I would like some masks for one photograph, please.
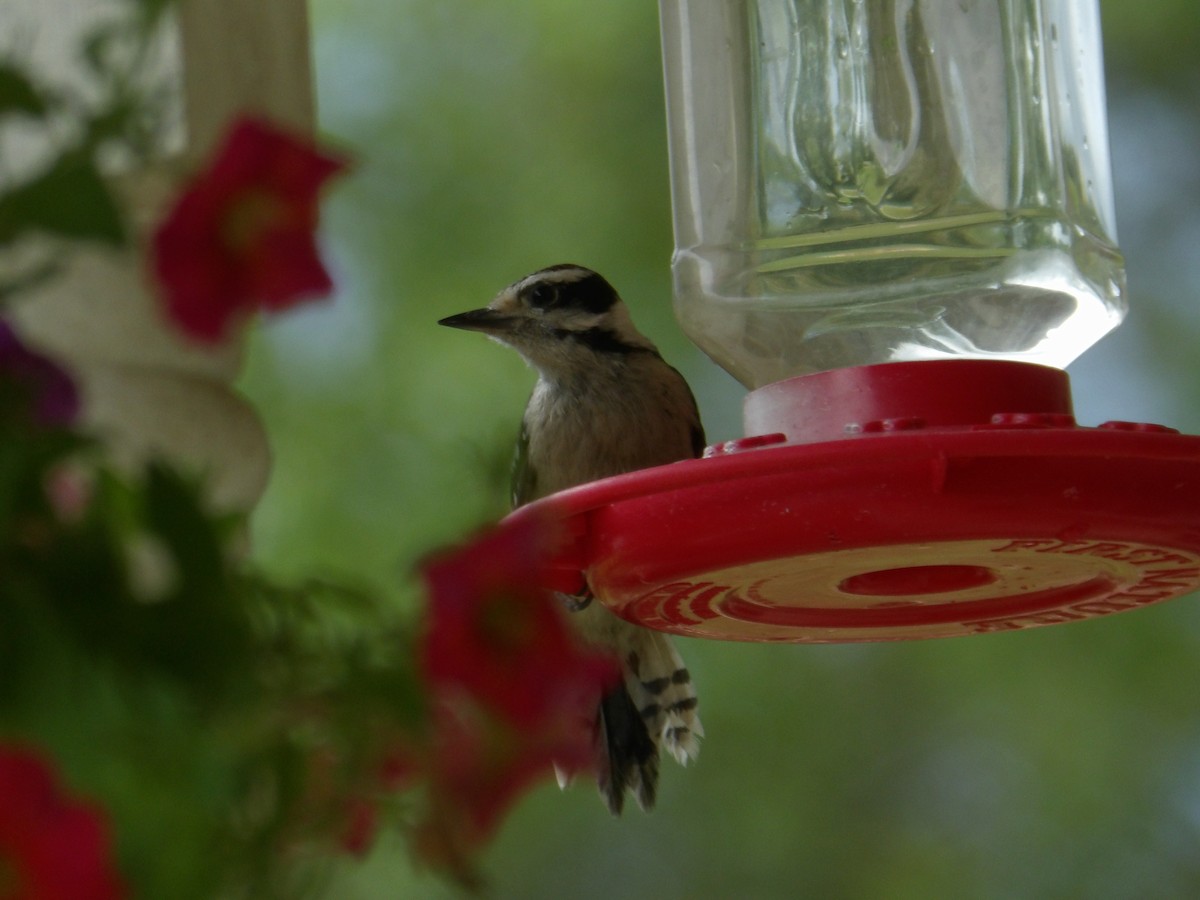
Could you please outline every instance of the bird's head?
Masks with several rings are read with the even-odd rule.
[[[439,324],[456,328],[478,331],[518,351],[530,365],[549,376],[585,371],[597,365],[597,357],[613,357],[638,352],[656,352],[653,344],[638,332],[617,292],[602,276],[587,268],[572,264],[564,264],[542,269],[523,278],[501,291],[488,306],[442,319]]]

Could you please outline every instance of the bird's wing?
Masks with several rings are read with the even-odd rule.
[[[523,419],[515,449],[512,466],[510,486],[510,496],[512,507],[516,508],[528,502],[536,497],[536,473],[530,464],[528,456],[529,452],[529,431],[526,423]]]
[[[691,424],[690,433],[691,450],[694,457],[701,457],[706,447],[706,435],[700,417],[698,405],[692,391],[680,372],[672,366],[672,370],[682,384],[685,393],[690,403]]]

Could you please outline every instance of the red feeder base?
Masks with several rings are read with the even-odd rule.
[[[1116,421],[1085,429],[1074,424],[1067,376],[1060,370],[1019,363],[972,360],[940,360],[843,369],[787,380],[753,391],[745,400],[746,438],[708,448],[705,457],[596,482],[553,495],[514,514],[548,508],[567,520],[572,539],[557,560],[558,589],[578,590],[583,575],[599,599],[619,615],[649,627],[692,636],[754,641],[829,642],[910,639],[996,632],[1081,620],[1159,602],[1200,588],[1200,439],[1160,426]]]

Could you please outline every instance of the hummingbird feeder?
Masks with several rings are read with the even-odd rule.
[[[646,626],[692,636],[755,641],[816,642],[893,640],[1007,631],[1086,619],[1156,603],[1200,588],[1200,439],[1154,424],[1111,421],[1092,428],[1076,425],[1065,366],[1120,322],[1125,312],[1123,262],[1116,245],[1096,0],[660,0],[676,244],[673,267],[677,316],[689,337],[750,390],[744,401],[745,437],[708,448],[704,457],[582,485],[538,502],[567,520],[571,538],[557,560],[563,590],[586,584],[614,612]]]

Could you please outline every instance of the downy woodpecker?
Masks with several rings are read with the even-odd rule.
[[[513,471],[512,500],[514,507],[581,483],[701,455],[705,441],[695,400],[684,378],[663,360],[653,343],[637,330],[617,292],[601,275],[579,265],[564,264],[542,269],[503,289],[487,307],[442,319],[440,325],[481,332],[518,352],[538,375],[522,421]],[[628,788],[644,810],[655,801],[660,745],[683,765],[696,756],[703,731],[696,711],[697,699],[688,671],[666,635],[631,624],[587,597],[563,599],[574,610],[571,619],[585,639],[613,652],[623,665],[624,682],[601,699],[597,713],[597,784],[611,812],[619,814]]]

